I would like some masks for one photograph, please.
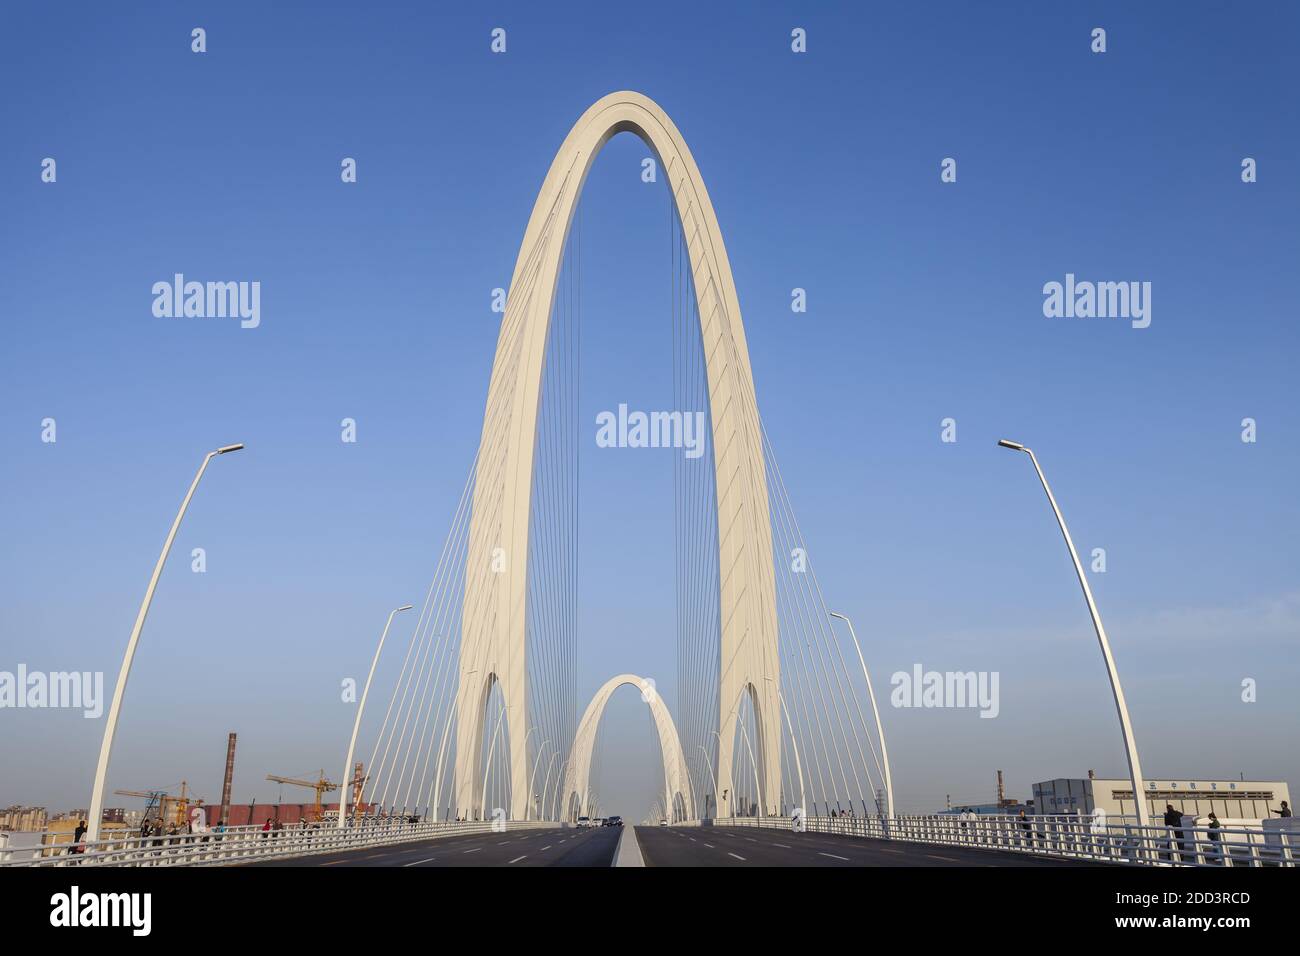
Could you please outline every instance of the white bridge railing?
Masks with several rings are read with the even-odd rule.
[[[1300,831],[1277,828],[1139,826],[1131,823],[1095,823],[1091,817],[1067,816],[1026,816],[980,815],[964,818],[952,815],[894,817],[808,817],[803,827],[809,832],[1020,852],[1093,861],[1163,866],[1296,866],[1300,849]],[[790,817],[735,817],[713,819],[714,826],[764,827],[789,831],[795,828]]]
[[[222,832],[162,834],[144,837],[116,835],[83,846],[84,850],[75,853],[70,843],[11,850],[0,866],[163,866],[226,865],[350,850],[462,835],[560,826],[553,822],[489,821],[425,822],[364,821],[341,828],[324,824],[317,827],[295,827],[266,831],[257,826],[231,827]]]

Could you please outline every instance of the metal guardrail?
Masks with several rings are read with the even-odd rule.
[[[82,852],[70,852],[75,845],[67,843],[30,848],[35,857],[0,862],[0,866],[184,866],[236,864],[274,858],[288,858],[462,835],[560,826],[548,821],[510,821],[502,823],[490,821],[401,823],[381,821],[364,821],[346,826],[295,827],[265,831],[256,826],[232,827],[222,832],[118,836],[112,836],[84,845]],[[13,855],[24,851],[15,847]]]
[[[953,815],[886,817],[806,817],[805,831],[952,846],[964,846],[1111,863],[1163,866],[1210,866],[1295,867],[1300,856],[1300,834],[1285,829],[1142,826],[1129,823],[1098,823],[1088,816],[1028,816],[978,815],[964,818]],[[782,817],[738,817],[713,819],[714,826],[748,826],[792,830],[792,820]]]

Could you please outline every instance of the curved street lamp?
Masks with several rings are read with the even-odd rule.
[[[846,615],[837,612],[829,611],[830,616],[842,620],[848,625],[862,668],[876,724],[880,743],[886,789],[888,819],[894,818],[894,799],[892,787],[892,779],[885,738],[873,688],[861,649],[852,622]]]
[[[338,829],[345,826],[348,792],[354,782],[352,776],[352,763],[357,738],[371,684],[388,632],[396,613],[412,609],[413,605],[407,604],[396,608],[390,612],[376,649],[359,704],[345,762],[343,780],[347,782],[342,786],[339,804],[338,821]]]
[[[1135,809],[1139,825],[1146,828],[1149,824],[1144,785],[1139,760],[1128,711],[1119,676],[1101,619],[1083,568],[1063,517],[1041,468],[1032,450],[1020,443],[1003,439],[998,441],[999,446],[1013,450],[1025,452],[1030,458],[1051,506],[1068,549],[1090,613],[1106,666],[1120,722],[1134,796]]]
[[[99,839],[108,765],[126,686],[141,632],[162,571],[189,504],[210,461],[215,457],[243,449],[242,442],[221,447],[206,454],[190,487],[182,502],[168,534],[148,585],[127,645],[104,730],[88,812],[86,842],[93,842]]]

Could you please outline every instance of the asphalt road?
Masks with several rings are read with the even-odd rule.
[[[635,831],[646,866],[794,866],[979,867],[1072,866],[1083,865],[1076,861],[1045,858],[1014,852],[900,842],[813,833],[795,833],[789,830],[740,827],[635,827]]]
[[[255,866],[331,867],[348,866],[379,867],[545,866],[611,866],[621,827],[591,829],[555,828],[484,833],[278,860],[247,864]]]

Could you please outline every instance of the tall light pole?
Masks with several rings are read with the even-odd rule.
[[[865,662],[852,622],[846,615],[831,611],[829,616],[842,620],[848,625],[863,672],[876,725],[880,744],[886,790],[888,819],[892,820],[895,814],[895,809],[891,774],[886,742],[873,688]]]
[[[1103,625],[1083,568],[1061,512],[1040,466],[1032,450],[1020,443],[1002,439],[997,444],[1002,447],[1024,452],[1029,456],[1049,501],[1072,559],[1092,620],[1105,662],[1120,722],[1134,795],[1135,808],[1139,825],[1144,827],[1149,825],[1144,784],[1130,719],[1118,673]]]
[[[531,801],[538,796],[532,790],[536,775],[537,766],[540,758],[551,741],[547,738],[539,747],[529,778],[528,790],[530,794],[530,803],[526,813],[525,820],[531,819],[533,805]]]
[[[703,745],[697,745],[697,749],[701,750],[704,756],[705,766],[709,769],[713,782],[713,791],[712,795],[714,807],[713,808],[716,815],[718,808],[718,798],[719,798],[716,774],[713,768],[711,760]],[[706,812],[708,808],[706,799]]]
[[[244,445],[239,443],[221,447],[206,454],[189,489],[182,502],[168,534],[148,585],[126,648],[104,730],[88,812],[86,840],[92,842],[99,839],[107,772],[116,729],[127,682],[138,642],[157,585],[174,540],[189,504],[210,461],[215,457],[243,449]]]
[[[407,604],[396,608],[390,612],[376,649],[359,704],[349,745],[342,779],[347,782],[342,786],[339,804],[338,827],[342,829],[345,825],[348,793],[352,785],[352,763],[358,734],[371,684],[388,632],[396,613],[412,609],[413,605]]]

